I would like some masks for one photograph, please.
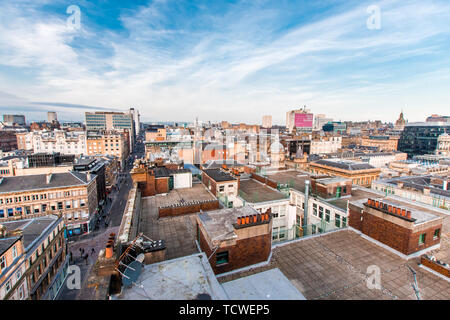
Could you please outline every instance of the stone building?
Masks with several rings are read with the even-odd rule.
[[[60,213],[62,214],[70,236],[74,234],[86,233],[92,230],[94,225],[98,203],[97,195],[96,176],[88,173],[74,172],[47,174],[24,176],[6,177],[0,178],[0,223],[7,221],[12,221],[43,216]]]

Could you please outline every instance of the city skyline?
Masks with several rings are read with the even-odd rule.
[[[242,1],[201,5],[185,2],[181,4],[170,1],[139,1],[126,5],[113,2],[21,1],[0,4],[0,109],[3,114],[25,112],[28,119],[41,118],[48,111],[57,111],[63,119],[83,119],[84,111],[101,110],[124,111],[131,107],[139,108],[143,121],[194,121],[196,116],[216,122],[226,119],[231,122],[260,123],[263,114],[272,115],[274,125],[285,125],[285,112],[306,105],[316,114],[322,113],[336,120],[364,121],[368,119],[394,122],[402,109],[409,122],[422,121],[432,113],[444,114],[448,108],[449,62],[448,50],[450,5],[444,1],[404,1],[354,2],[340,1],[313,3],[299,0],[295,3],[257,1]],[[374,14],[373,5],[380,10],[380,26],[369,29],[370,17]],[[73,5],[80,10],[79,27],[74,19],[75,11],[67,9]]]

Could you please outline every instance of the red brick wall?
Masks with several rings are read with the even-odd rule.
[[[251,178],[256,180],[269,186],[276,189],[277,187],[277,182],[274,181],[267,178],[254,173],[252,173],[251,176]]]
[[[199,210],[206,211],[216,210],[220,208],[219,201],[215,199],[214,201],[210,201],[197,204],[190,204],[182,206],[174,207],[170,207],[158,208],[159,217],[179,216],[181,215],[199,212],[201,211]]]
[[[435,262],[430,260],[423,256],[421,258],[421,264],[449,278],[450,278],[450,269],[438,264]]]
[[[235,246],[232,246],[218,249],[212,256],[209,261],[214,272],[216,274],[227,272],[261,262],[267,261],[271,251],[271,233],[242,240],[238,240]],[[229,262],[227,264],[216,266],[216,254],[224,251],[228,251]],[[207,257],[211,256],[213,250],[210,249],[202,233],[200,231],[200,237],[199,241],[201,250],[206,253]]]
[[[217,189],[216,182],[208,176],[207,175],[206,173],[202,172],[202,181],[203,183],[209,191],[210,190],[215,196],[217,193]],[[210,183],[210,188],[209,186]]]
[[[155,184],[155,188],[156,194],[168,193],[169,191],[169,187],[168,182],[169,178],[163,177],[165,178],[157,178],[155,179],[156,183]]]
[[[437,244],[440,242],[440,238],[433,239],[435,229],[442,227],[431,226],[425,230],[413,233],[413,230],[401,226],[386,220],[365,212],[361,213],[359,209],[349,204],[349,225],[354,228],[360,231],[364,234],[406,255],[409,255]],[[419,238],[422,233],[426,233],[425,242],[424,244],[419,246]],[[363,220],[361,222],[361,216],[363,216]]]

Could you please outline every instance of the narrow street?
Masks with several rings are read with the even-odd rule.
[[[131,159],[127,161],[124,172],[119,175],[118,180],[118,188],[108,196],[108,200],[104,209],[105,218],[100,219],[99,228],[87,234],[72,237],[68,239],[68,252],[72,254],[72,261],[69,262],[69,265],[76,265],[80,267],[81,275],[81,288],[83,288],[91,269],[97,259],[99,251],[104,249],[105,245],[110,233],[117,233],[119,228],[128,197],[129,192],[132,186],[132,180],[130,174],[135,157],[141,158],[144,155],[143,144],[137,144],[135,151],[131,156]],[[68,289],[66,282],[61,289],[57,299],[60,300],[76,300],[81,290],[73,289]],[[89,254],[87,259],[82,258],[83,252]]]

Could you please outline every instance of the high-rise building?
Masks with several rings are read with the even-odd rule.
[[[135,139],[135,122],[133,116],[131,112],[86,112],[85,117],[86,131],[106,131],[115,130],[128,129],[129,135],[131,152],[133,150]]]
[[[288,111],[286,114],[286,127],[290,133],[292,132],[295,127],[297,132],[311,132],[313,128],[313,114],[304,106],[303,108],[296,110]]]
[[[11,124],[26,125],[25,116],[23,115],[9,115],[5,114],[4,116],[3,114],[3,122]]]
[[[262,121],[262,127],[265,128],[271,128],[272,126],[272,116],[270,115],[264,115]]]
[[[55,112],[50,111],[48,112],[47,113],[47,121],[51,123],[51,122],[58,121],[57,118],[57,113]]]
[[[314,118],[314,125],[313,129],[318,131],[322,130],[323,125],[324,125],[329,122],[331,122],[334,120],[331,118],[326,118],[325,114],[316,114]]]
[[[136,136],[138,136],[140,132],[140,116],[139,111],[133,108],[130,108],[130,114],[131,114],[134,121],[135,133]]]

